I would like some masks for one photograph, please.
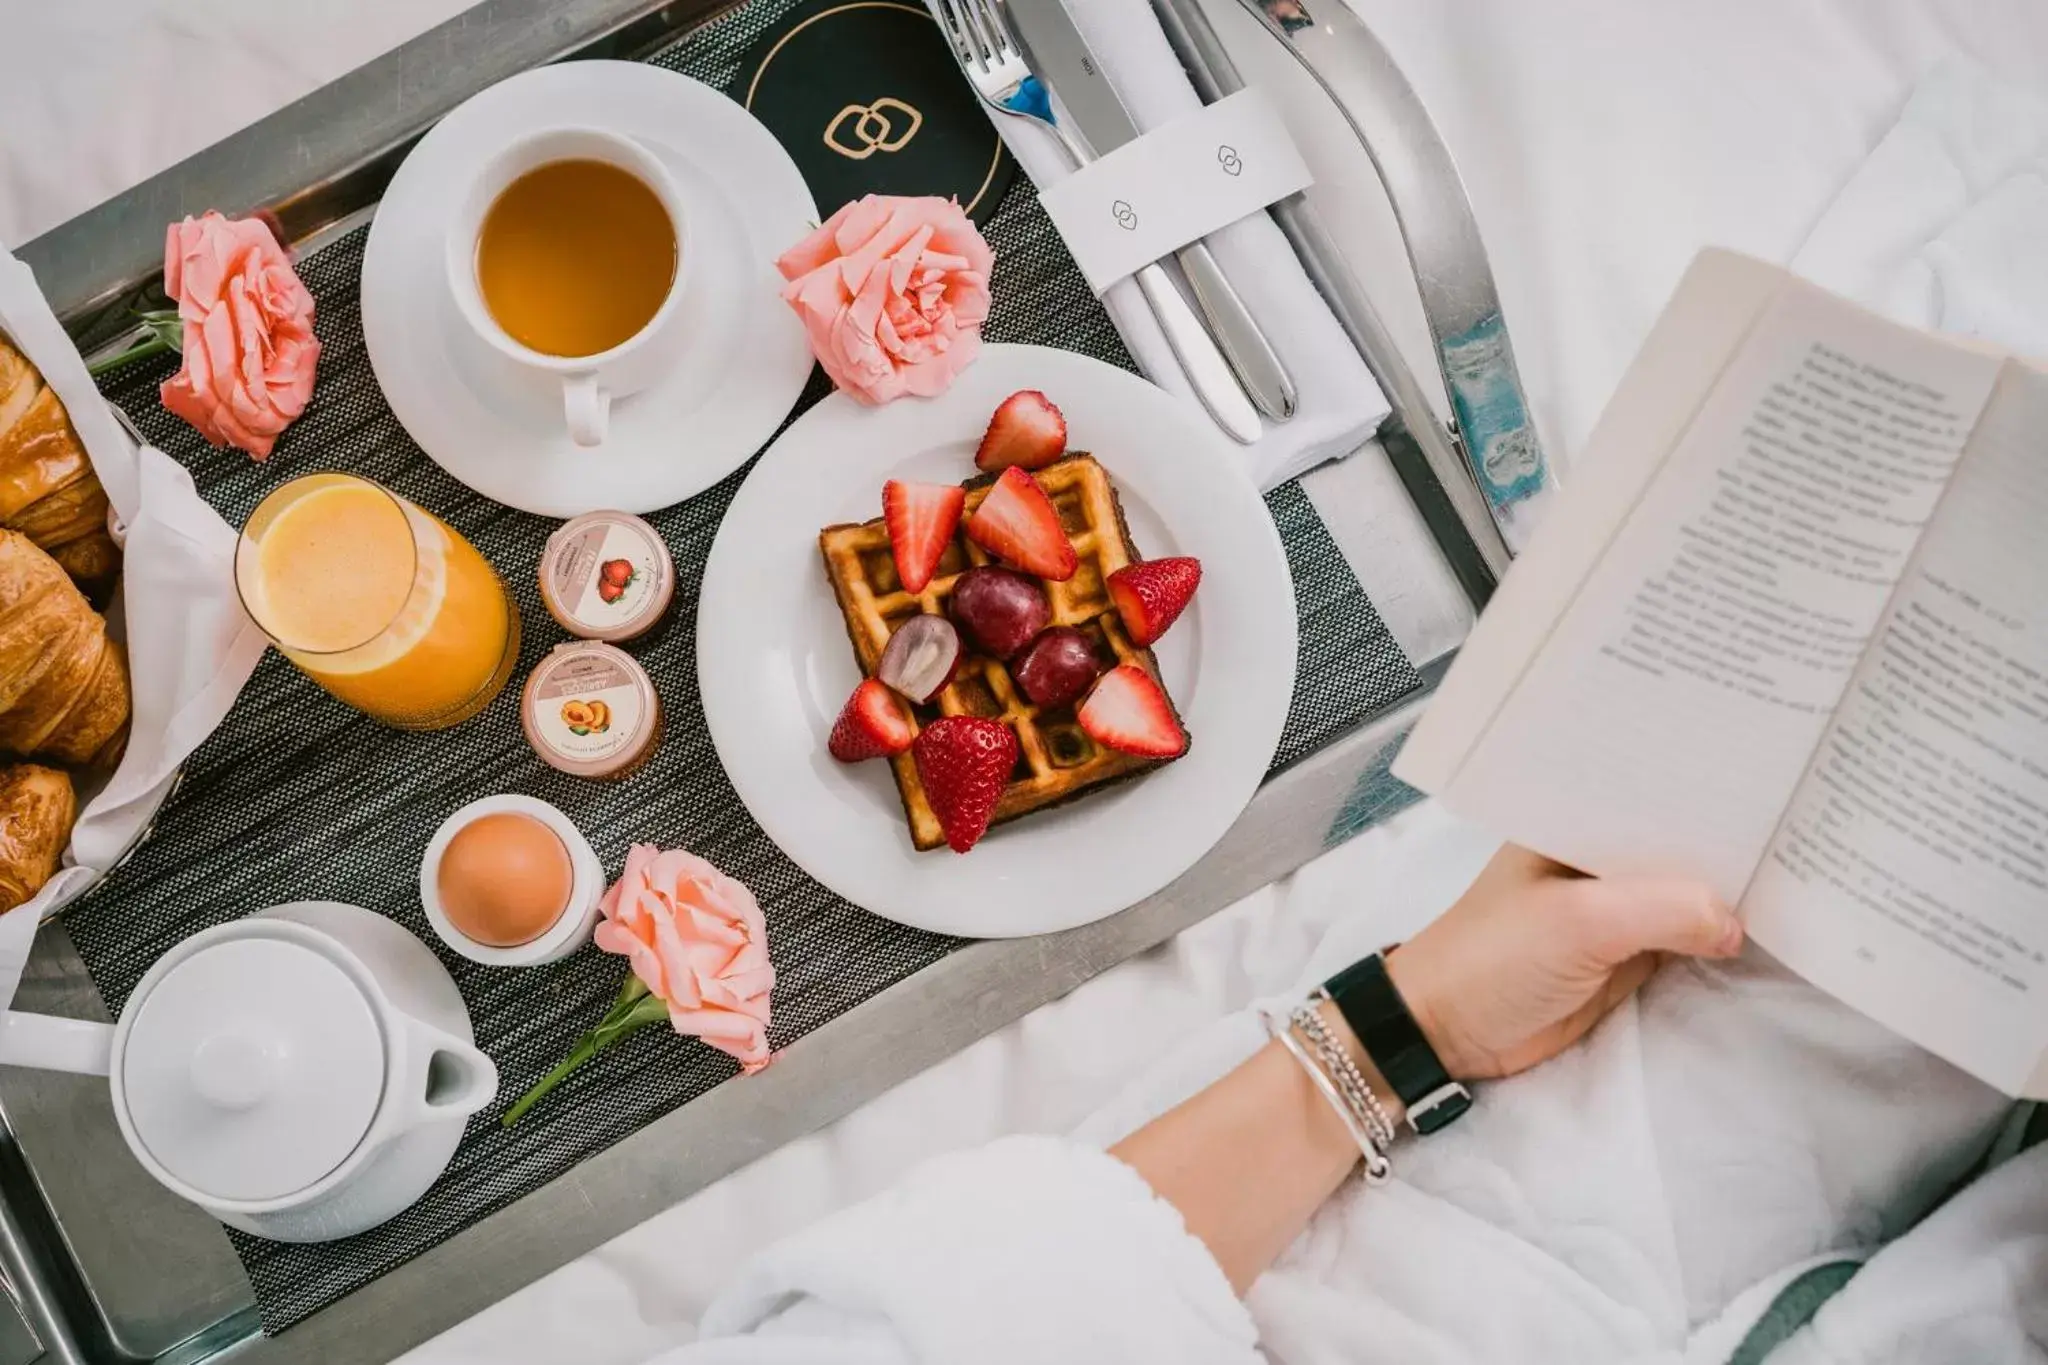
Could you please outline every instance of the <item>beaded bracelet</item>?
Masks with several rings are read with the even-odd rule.
[[[1353,1109],[1330,1076],[1302,1044],[1288,1021],[1262,1007],[1260,1014],[1270,1035],[1288,1051],[1344,1125],[1363,1157],[1365,1178],[1369,1184],[1381,1184],[1391,1175],[1391,1166],[1384,1147],[1376,1138],[1369,1122]]]
[[[1322,1065],[1352,1108],[1368,1125],[1383,1150],[1391,1147],[1395,1137],[1395,1127],[1385,1107],[1349,1054],[1339,1043],[1324,1023],[1316,1005],[1329,999],[1320,989],[1290,1015],[1292,1024],[1310,1044]]]

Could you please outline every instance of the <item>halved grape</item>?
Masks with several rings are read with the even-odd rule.
[[[911,701],[927,703],[952,679],[962,652],[958,633],[950,622],[939,616],[920,614],[904,622],[891,637],[876,672],[881,681]]]

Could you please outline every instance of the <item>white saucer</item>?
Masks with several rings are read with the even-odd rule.
[[[650,65],[612,61],[574,61],[524,72],[485,90],[448,114],[404,160],[377,210],[365,249],[361,294],[362,326],[374,373],[394,414],[425,452],[453,477],[492,500],[529,512],[564,518],[604,507],[645,513],[693,496],[742,464],[788,416],[814,363],[801,324],[781,299],[773,259],[809,232],[820,216],[800,173],[776,139],[739,105],[701,82]],[[522,379],[462,325],[444,275],[443,232],[471,178],[494,150],[527,131],[564,123],[594,126],[635,137],[672,170],[688,205],[682,313],[686,338],[672,380],[614,402],[608,439],[596,450],[577,449],[567,436],[558,384]]]
[[[857,905],[912,926],[972,937],[1020,936],[1069,928],[1119,911],[1172,882],[1220,839],[1258,788],[1283,730],[1294,681],[1297,622],[1291,578],[1273,521],[1230,444],[1200,410],[1119,369],[1064,350],[991,344],[943,396],[867,408],[836,394],[797,420],[760,459],[725,516],[705,569],[698,621],[699,689],[719,757],[754,818],[803,870]],[[886,763],[840,764],[825,749],[836,716],[861,675],[817,550],[820,527],[878,516],[882,483],[892,477],[958,482],[974,474],[971,455],[998,401],[1020,388],[1041,388],[1067,415],[1071,449],[1093,451],[1116,484],[1135,545],[1148,559],[1190,553],[1205,565],[1200,591],[1154,652],[1193,742],[1185,757],[1140,778],[995,828],[970,853],[916,852]]]

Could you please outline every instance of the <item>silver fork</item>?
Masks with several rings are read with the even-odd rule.
[[[988,0],[927,0],[927,5],[945,33],[965,74],[982,101],[999,112],[1034,121],[1051,130],[1079,165],[1087,163],[1092,154],[1053,116],[1045,85],[1037,79],[1005,21]],[[1206,409],[1225,432],[1241,443],[1252,444],[1263,434],[1259,416],[1218,343],[1164,269],[1155,262],[1140,269],[1135,277],[1173,352]]]

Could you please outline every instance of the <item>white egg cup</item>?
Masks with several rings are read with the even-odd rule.
[[[523,795],[503,794],[479,799],[457,810],[440,826],[428,844],[420,866],[419,893],[428,920],[441,940],[461,956],[484,965],[504,967],[532,966],[559,960],[579,950],[592,937],[606,885],[603,867],[590,843],[562,811],[545,801]],[[441,859],[454,835],[479,817],[499,813],[519,813],[540,821],[560,838],[571,859],[573,875],[569,903],[554,924],[538,938],[512,947],[495,947],[479,943],[460,932],[448,918],[437,894]]]

